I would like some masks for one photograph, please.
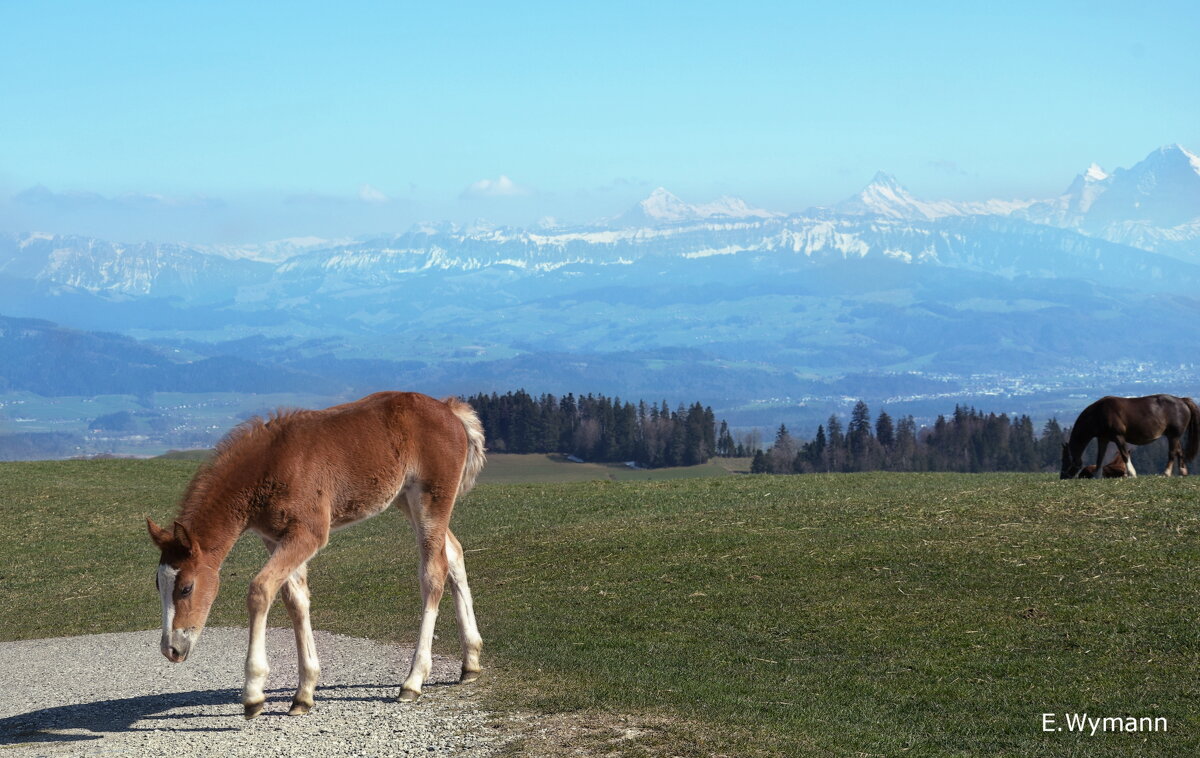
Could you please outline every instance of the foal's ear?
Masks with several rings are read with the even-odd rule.
[[[183,548],[190,552],[198,552],[200,547],[196,544],[187,530],[180,522],[176,521],[173,526],[173,537]]]
[[[165,549],[166,545],[172,540],[172,534],[166,530],[160,527],[147,516],[146,522],[149,535],[153,542],[161,549]]]

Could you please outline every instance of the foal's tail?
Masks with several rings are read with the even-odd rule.
[[[452,397],[443,401],[459,419],[465,428],[468,439],[467,459],[461,477],[458,495],[464,494],[473,488],[477,477],[485,464],[485,437],[482,425],[478,417],[470,405]]]
[[[1194,401],[1189,397],[1185,397],[1181,399],[1187,406],[1190,412],[1190,419],[1188,425],[1188,438],[1186,447],[1184,453],[1185,457],[1185,461],[1191,461],[1200,451],[1200,409]]]

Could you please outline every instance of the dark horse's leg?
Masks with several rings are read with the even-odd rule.
[[[1107,455],[1109,447],[1111,443],[1107,438],[1101,437],[1097,437],[1098,449],[1098,457],[1095,470],[1092,475],[1092,478],[1103,478],[1103,469],[1107,461]]]
[[[1137,474],[1132,462],[1130,450],[1123,436],[1117,436],[1115,439],[1118,452],[1124,463],[1125,467],[1125,477],[1137,478]]]
[[[1183,460],[1183,455],[1181,441],[1181,437],[1168,437],[1169,445],[1169,450],[1167,464],[1164,473],[1165,476],[1172,476],[1171,470],[1174,463],[1180,476],[1187,475],[1187,470],[1186,465]]]

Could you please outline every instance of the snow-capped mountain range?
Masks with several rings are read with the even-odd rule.
[[[1101,261],[1114,254],[1133,268],[1164,275],[1162,262],[1139,253],[1162,253],[1190,263],[1200,263],[1200,158],[1176,144],[1158,149],[1134,167],[1107,173],[1094,164],[1074,179],[1061,196],[1045,200],[962,202],[918,199],[890,175],[880,172],[861,192],[833,206],[788,215],[752,207],[737,198],[724,197],[710,203],[690,205],[661,187],[620,217],[583,227],[523,229],[482,225],[425,224],[398,235],[345,241],[304,238],[257,246],[206,248],[175,244],[121,244],[87,238],[32,234],[0,237],[0,275],[102,293],[173,296],[191,300],[218,301],[270,282],[283,287],[290,281],[326,279],[326,288],[399,282],[414,273],[431,270],[474,270],[495,266],[542,273],[574,265],[623,265],[645,258],[701,259],[719,255],[801,255],[811,259],[880,257],[910,263],[962,267],[1010,275],[1069,275],[1090,260]],[[1012,251],[1026,248],[1013,240],[1034,241],[1046,254],[1029,256],[1025,267]],[[1086,238],[1133,248],[1116,255]]]
[[[1187,259],[1200,254],[1200,158],[1179,144],[1161,147],[1129,169],[1119,168],[1108,174],[1095,164],[1076,178],[1061,197],[1033,204],[1022,211],[1023,217],[1035,222],[1075,230],[1085,234],[1149,250],[1159,251]]]
[[[902,219],[931,220],[952,216],[987,215],[1009,215],[1030,205],[1033,201],[1020,201],[990,200],[981,202],[931,201],[921,200],[915,197],[891,175],[881,171],[877,173],[870,183],[854,196],[833,207],[837,213],[857,215],[876,215],[889,218]]]
[[[642,226],[722,219],[777,218],[785,214],[750,207],[744,200],[735,197],[723,196],[712,202],[703,204],[688,204],[664,188],[659,187],[643,200],[613,221],[612,225],[618,227]]]
[[[1191,365],[1189,345],[1200,341],[1194,293],[1200,290],[1200,159],[1177,145],[1159,149],[1130,169],[1087,168],[1057,197],[1034,201],[952,202],[920,199],[881,172],[860,192],[836,205],[783,215],[731,198],[693,205],[660,188],[623,215],[580,227],[423,224],[399,234],[351,240],[291,239],[269,245],[207,248],[176,244],[123,244],[89,238],[38,234],[0,235],[0,316],[45,319],[78,329],[111,331],[169,346],[176,355],[260,357],[290,371],[314,371],[333,382],[356,375],[359,388],[405,385],[464,392],[524,385],[561,393],[581,386],[626,395],[632,374],[643,377],[635,390],[653,396],[668,382],[683,395],[744,401],[790,393],[796,376],[837,376],[857,371],[924,372],[936,377],[993,371],[1009,376],[1059,373],[1115,360]]]

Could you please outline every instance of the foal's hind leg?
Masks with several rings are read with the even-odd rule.
[[[474,613],[472,595],[468,585],[463,552],[461,544],[453,534],[447,531],[445,548],[449,567],[448,577],[455,602],[463,659],[460,683],[468,683],[477,680],[481,672],[480,655],[483,643],[478,630]]]
[[[307,583],[307,564],[301,564],[288,578],[282,589],[282,596],[292,622],[296,640],[298,657],[298,688],[288,715],[301,715],[308,712],[314,705],[315,689],[320,672],[320,667],[312,632],[310,614],[310,595]]]
[[[418,639],[409,674],[403,685],[399,701],[414,701],[421,695],[423,684],[432,669],[432,641],[441,598],[443,594],[448,571],[446,544],[447,524],[453,503],[454,487],[450,488],[450,500],[434,497],[418,485],[414,485],[407,492],[408,516],[416,535],[419,552],[418,574],[423,603],[423,613]]]

